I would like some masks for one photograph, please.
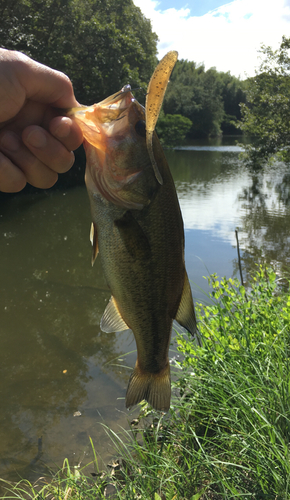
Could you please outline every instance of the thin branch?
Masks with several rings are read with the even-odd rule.
[[[240,274],[241,282],[242,286],[244,286],[244,282],[243,278],[241,262],[240,251],[239,245],[238,232],[238,228],[236,228],[235,230],[235,234],[237,243],[237,245],[238,261]]]

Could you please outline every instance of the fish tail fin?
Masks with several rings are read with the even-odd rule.
[[[144,372],[140,368],[137,361],[135,367],[131,375],[128,386],[126,396],[126,407],[129,408],[137,404],[143,400],[146,400],[155,410],[164,411],[168,411],[170,406],[171,389],[170,374],[170,366],[168,360],[164,369],[157,373]]]

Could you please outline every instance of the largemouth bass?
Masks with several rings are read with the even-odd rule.
[[[145,399],[157,410],[168,411],[170,404],[171,391],[169,359],[168,355],[173,319],[175,319],[190,332],[198,336],[192,296],[184,261],[184,235],[183,222],[174,183],[164,153],[154,130],[168,81],[177,58],[177,52],[169,52],[158,65],[149,83],[145,109],[135,100],[129,85],[101,102],[92,106],[72,109],[70,113],[83,130],[86,155],[86,167],[85,180],[90,200],[92,219],[91,241],[93,245],[93,263],[99,252],[105,277],[112,294],[101,321],[101,330],[107,333],[132,329],[137,347],[137,361],[129,381],[126,396],[126,406],[130,407]]]

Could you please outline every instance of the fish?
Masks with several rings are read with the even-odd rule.
[[[104,273],[111,295],[101,320],[100,327],[103,332],[110,333],[131,329],[135,338],[137,349],[137,360],[129,380],[126,395],[126,407],[130,408],[144,400],[156,410],[166,412],[170,409],[171,389],[169,351],[173,320],[175,320],[192,334],[199,338],[192,295],[184,259],[184,229],[181,211],[173,179],[163,150],[158,139],[155,128],[168,82],[178,55],[176,51],[169,51],[158,64],[148,85],[145,108],[135,99],[129,84],[97,104],[70,109],[69,114],[79,125],[83,132],[86,157],[85,181],[90,201],[92,221],[90,237],[93,248],[92,265],[99,254]]]

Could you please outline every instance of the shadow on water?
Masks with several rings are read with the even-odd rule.
[[[128,418],[124,408],[123,398],[129,374],[128,370],[111,364],[124,350],[123,344],[133,349],[132,336],[128,333],[105,335],[99,328],[100,319],[110,295],[103,277],[98,260],[92,270],[90,263],[90,245],[88,236],[90,224],[89,206],[86,191],[83,187],[64,192],[56,191],[31,195],[12,197],[1,212],[1,252],[0,271],[2,289],[0,335],[0,391],[1,409],[0,444],[0,477],[14,477],[13,471],[26,475],[38,451],[38,440],[42,438],[42,458],[47,464],[61,463],[65,456],[78,459],[84,450],[89,453],[88,434],[98,441],[97,450],[104,459],[108,454],[105,436],[97,422],[105,421],[113,426],[126,424]],[[75,411],[80,411],[82,415],[74,418]]]
[[[100,331],[100,320],[110,296],[97,258],[93,269],[90,264],[91,250],[89,241],[90,213],[86,190],[83,185],[78,187],[0,197],[1,296],[0,311],[0,389],[1,413],[0,440],[0,477],[16,480],[21,476],[32,479],[43,473],[43,463],[49,466],[60,465],[66,456],[74,464],[83,459],[87,462],[92,459],[88,436],[92,437],[97,453],[106,462],[114,453],[102,426],[102,422],[116,430],[121,426],[127,428],[130,415],[125,409],[124,398],[131,367],[135,361],[135,353],[124,358],[124,353],[136,350],[132,333],[105,334]],[[166,152],[177,188],[185,225],[186,249],[186,264],[195,299],[206,300],[200,289],[208,290],[204,276],[216,271],[220,276],[237,274],[235,227],[240,227],[240,241],[244,265],[249,270],[261,257],[287,266],[289,262],[290,177],[282,164],[255,177],[241,165],[237,151],[233,151],[229,140],[228,149],[216,147],[223,143],[213,144],[215,148]]]

